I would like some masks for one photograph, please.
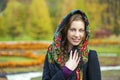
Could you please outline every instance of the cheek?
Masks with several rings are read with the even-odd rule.
[[[86,36],[85,32],[82,36],[83,40],[85,40]]]
[[[70,35],[71,34],[67,33],[67,39],[69,40]]]
[[[82,37],[85,37],[85,34],[81,34]]]
[[[72,35],[68,30],[67,37],[68,42],[69,41]]]

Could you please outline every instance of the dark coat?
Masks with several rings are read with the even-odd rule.
[[[85,66],[84,64],[83,73],[83,80],[101,80],[101,76],[100,67],[96,51],[92,50],[90,50],[88,57],[88,62]],[[56,63],[50,64],[48,61],[48,57],[45,58],[45,59],[43,71],[42,80],[65,80],[64,76],[63,75],[62,70],[58,64]],[[72,73],[66,80],[76,80],[76,75],[74,70]]]

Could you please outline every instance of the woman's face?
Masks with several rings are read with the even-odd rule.
[[[76,46],[80,44],[83,39],[84,41],[85,35],[85,26],[84,22],[79,20],[80,21],[73,21],[71,24],[69,29],[68,30],[67,34],[68,46],[71,47]]]

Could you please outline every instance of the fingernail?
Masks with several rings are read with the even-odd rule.
[[[77,48],[75,51],[77,52]]]

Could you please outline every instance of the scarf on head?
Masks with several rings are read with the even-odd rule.
[[[63,60],[63,58],[60,53],[61,53],[60,47],[61,45],[61,41],[62,37],[60,31],[62,27],[66,27],[64,25],[72,15],[76,14],[76,13],[81,15],[83,20],[84,20],[86,28],[86,32],[87,36],[86,36],[85,40],[82,45],[78,47],[78,52],[81,57],[80,63],[79,64],[76,70],[76,80],[82,80],[83,74],[83,65],[87,63],[88,61],[88,55],[89,51],[88,46],[88,41],[90,36],[89,23],[87,17],[84,12],[83,12],[80,10],[74,10],[72,11],[67,15],[64,17],[62,21],[58,26],[57,30],[55,32],[54,37],[53,41],[54,39],[53,43],[49,46],[47,53],[48,53],[48,59],[51,64],[54,62],[56,62],[61,65],[63,62],[62,58]]]

